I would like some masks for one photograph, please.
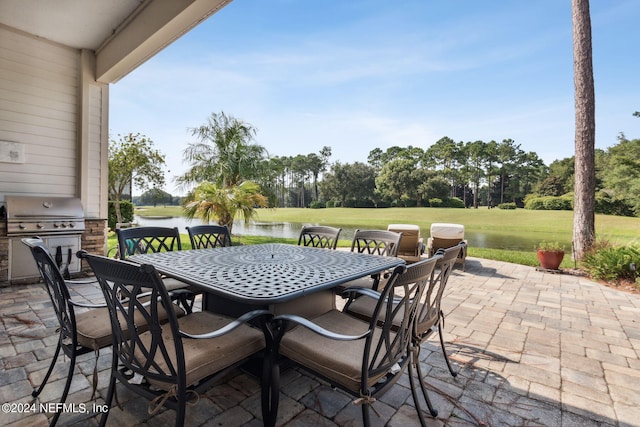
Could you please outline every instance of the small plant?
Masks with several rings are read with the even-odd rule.
[[[542,242],[537,245],[536,249],[537,251],[556,252],[563,252],[565,251],[565,247],[558,242]]]
[[[637,282],[635,266],[640,264],[640,247],[636,245],[630,245],[623,247],[619,247],[605,246],[598,248],[586,255],[583,261],[583,265],[593,279],[616,283],[626,281]]]

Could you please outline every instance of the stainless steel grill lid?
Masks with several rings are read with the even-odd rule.
[[[76,234],[81,233],[85,230],[84,211],[80,199],[71,197],[25,196],[13,196],[5,195],[7,226],[7,235],[34,234]]]

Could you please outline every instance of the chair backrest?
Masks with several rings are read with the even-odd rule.
[[[334,249],[337,247],[338,239],[342,229],[326,226],[303,226],[298,239],[298,245],[317,247],[323,248]]]
[[[186,227],[191,243],[192,249],[200,249],[220,247],[232,246],[231,237],[227,226],[212,225],[206,224],[190,227]]]
[[[465,229],[463,224],[441,223],[432,223],[430,227],[430,235],[433,249],[446,248],[456,245],[464,239]]]
[[[351,247],[351,252],[363,253],[386,256],[397,256],[398,253],[399,243],[403,233],[398,233],[389,231],[377,230],[356,230],[354,236]]]
[[[363,379],[361,392],[367,395],[369,388],[373,386],[372,382],[378,383],[382,374],[389,379],[397,374],[390,369],[397,363],[401,365],[408,362],[408,345],[413,336],[414,322],[419,302],[425,289],[429,284],[436,261],[441,257],[437,256],[410,265],[406,267],[402,266],[396,268],[381,292],[370,320],[370,327],[379,331],[369,335],[365,344],[365,352],[363,362]]]
[[[125,259],[129,256],[145,253],[181,250],[181,245],[179,232],[177,227],[145,227],[137,227],[122,229],[116,229],[120,259]]]
[[[437,262],[428,286],[425,290],[421,303],[418,310],[415,325],[414,338],[421,342],[423,336],[431,332],[431,328],[437,324],[441,311],[441,302],[444,291],[450,275],[458,256],[459,252],[463,249],[464,243],[445,249],[439,249],[437,254],[442,256]]]
[[[419,255],[421,251],[420,252],[421,239],[420,228],[418,225],[408,224],[388,224],[387,231],[402,233],[402,236],[399,244],[398,255]]]
[[[135,374],[139,374],[156,383],[167,384],[178,384],[179,380],[186,382],[184,352],[176,314],[172,302],[159,274],[152,265],[140,265],[125,261],[89,254],[83,251],[79,255],[90,265],[103,292],[110,316],[113,335],[113,348],[119,363]],[[137,326],[141,314],[149,328],[141,335]],[[161,326],[168,321],[168,331],[172,336],[172,340],[165,340],[162,333],[167,333],[167,326]],[[166,319],[161,320],[158,314],[166,311]],[[174,345],[167,345],[168,341]]]
[[[68,339],[72,344],[73,349],[77,347],[77,333],[74,306],[70,303],[70,295],[65,281],[55,262],[44,243],[39,237],[21,239],[23,243],[29,247],[34,258],[38,269],[50,298],[57,318],[60,326],[61,338],[65,341]]]

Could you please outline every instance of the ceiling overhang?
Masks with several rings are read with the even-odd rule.
[[[232,1],[233,0],[59,0],[53,1],[31,0],[1,0],[0,5],[0,23],[36,37],[45,39],[74,48],[92,50],[96,56],[95,80],[105,83],[112,83],[122,78],[185,33]]]

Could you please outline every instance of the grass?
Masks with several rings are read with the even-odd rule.
[[[511,210],[489,209],[409,208],[361,209],[339,208],[322,209],[279,208],[258,210],[257,221],[277,222],[313,223],[342,227],[384,229],[391,223],[410,223],[419,225],[426,235],[432,222],[447,222],[464,224],[467,232],[489,233],[495,236],[504,236],[510,240],[513,236],[538,242],[543,241],[557,241],[571,247],[573,221],[573,211],[534,211],[521,209]],[[621,217],[606,215],[596,215],[596,238],[619,246],[637,242],[640,235],[640,218]],[[522,251],[476,247],[470,246],[468,252],[469,256],[535,266],[539,265],[532,243],[530,251]],[[136,208],[136,214],[144,216],[182,216],[182,208],[175,206],[170,207],[148,207]],[[234,244],[252,244],[268,242],[279,242],[296,243],[295,239],[283,239],[254,236],[234,236]],[[565,256],[561,268],[574,268],[574,263],[570,256]],[[184,249],[190,248],[189,240],[185,233],[182,240]],[[350,245],[350,241],[340,241],[338,246],[345,247]],[[109,247],[115,246],[115,240],[112,236],[109,241]]]

